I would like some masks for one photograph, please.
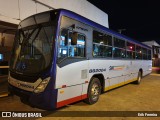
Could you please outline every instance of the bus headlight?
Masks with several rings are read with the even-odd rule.
[[[50,78],[51,77],[44,79],[37,87],[34,91],[34,93],[39,93],[44,91],[49,82]]]

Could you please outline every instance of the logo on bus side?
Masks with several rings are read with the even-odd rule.
[[[89,72],[90,73],[103,72],[107,71],[106,70],[106,68],[104,69],[90,69]]]
[[[80,27],[81,26],[76,26],[76,30],[77,29],[88,32],[88,29]]]
[[[122,70],[126,67],[123,65],[121,66],[111,66],[110,65],[109,70]]]

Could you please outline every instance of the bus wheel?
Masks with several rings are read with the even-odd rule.
[[[88,98],[83,101],[86,102],[88,104],[93,104],[97,102],[99,98],[101,91],[101,86],[100,82],[98,78],[93,77],[89,85],[87,97]]]
[[[140,84],[142,78],[142,74],[140,70],[138,73],[137,81],[135,81],[136,84]]]

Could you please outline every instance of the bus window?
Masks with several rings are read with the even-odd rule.
[[[77,38],[76,36],[77,42],[75,39],[76,43],[75,41],[73,45],[72,40],[73,38],[72,37],[74,36],[75,32],[70,31],[66,29],[63,29],[61,32],[60,41],[59,45],[58,56],[59,60],[67,57],[85,57],[85,36],[81,34],[77,33],[76,32],[77,36]]]
[[[148,54],[152,55],[151,54],[151,50],[148,50]]]
[[[136,46],[136,59],[142,59],[142,47],[137,45]]]
[[[143,60],[147,60],[147,49],[146,48],[142,48],[143,58]]]
[[[114,58],[126,58],[126,50],[117,48],[113,48],[113,54]]]
[[[140,53],[136,52],[136,59],[142,59],[142,53]]]
[[[95,31],[93,31],[93,42],[99,44],[103,45],[112,46],[112,36],[108,35],[109,34],[105,34]]]
[[[148,55],[148,60],[149,60],[153,59],[151,57],[151,50],[148,50],[148,54],[147,57]]]
[[[102,44],[104,44],[103,39],[103,33],[97,32],[98,31],[93,31],[93,43]]]
[[[96,57],[103,57],[101,58],[108,57],[112,57],[112,36],[105,34],[105,35],[102,33],[95,31],[93,31],[93,56]]]
[[[103,37],[103,41],[104,45],[107,45],[112,46],[112,36],[105,34]]]
[[[114,47],[123,48],[125,48],[125,41],[117,38],[115,36],[114,39]]]
[[[127,59],[135,59],[135,52],[131,51],[127,51],[126,56]]]
[[[147,49],[146,48],[142,48],[142,52],[143,54],[147,54]]]
[[[93,44],[93,56],[96,57],[112,57],[112,47],[105,46],[98,44]]]
[[[126,48],[128,50],[135,51],[135,44],[128,42],[127,41]]]
[[[63,29],[61,32],[60,40],[59,49],[58,54],[59,52],[58,57],[61,58],[68,57],[68,30],[67,29]]]
[[[147,59],[147,54],[143,54],[143,60],[147,60],[148,58]]]
[[[129,59],[135,59],[135,51],[134,53],[135,49],[135,44],[132,43],[127,41],[126,46],[127,53],[126,54],[126,58]]]
[[[74,33],[73,32],[69,32],[69,57],[85,57],[85,36],[81,34],[77,34],[77,44],[73,44],[71,43],[72,41],[72,37]]]
[[[136,45],[136,52],[138,53],[142,53],[142,49],[141,46]]]
[[[150,53],[148,56],[148,60],[151,60],[152,59]]]

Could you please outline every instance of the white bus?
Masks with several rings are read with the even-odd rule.
[[[49,11],[31,16],[22,21],[19,25],[15,38],[10,64],[9,75],[9,80],[8,78],[10,92],[19,96],[24,103],[43,109],[54,109],[81,100],[83,100],[89,104],[93,104],[97,102],[101,93],[103,92],[134,81],[139,84],[142,77],[151,73],[152,66],[151,55],[151,48],[139,42],[120,34],[110,30],[88,19],[68,10],[60,9]]]

